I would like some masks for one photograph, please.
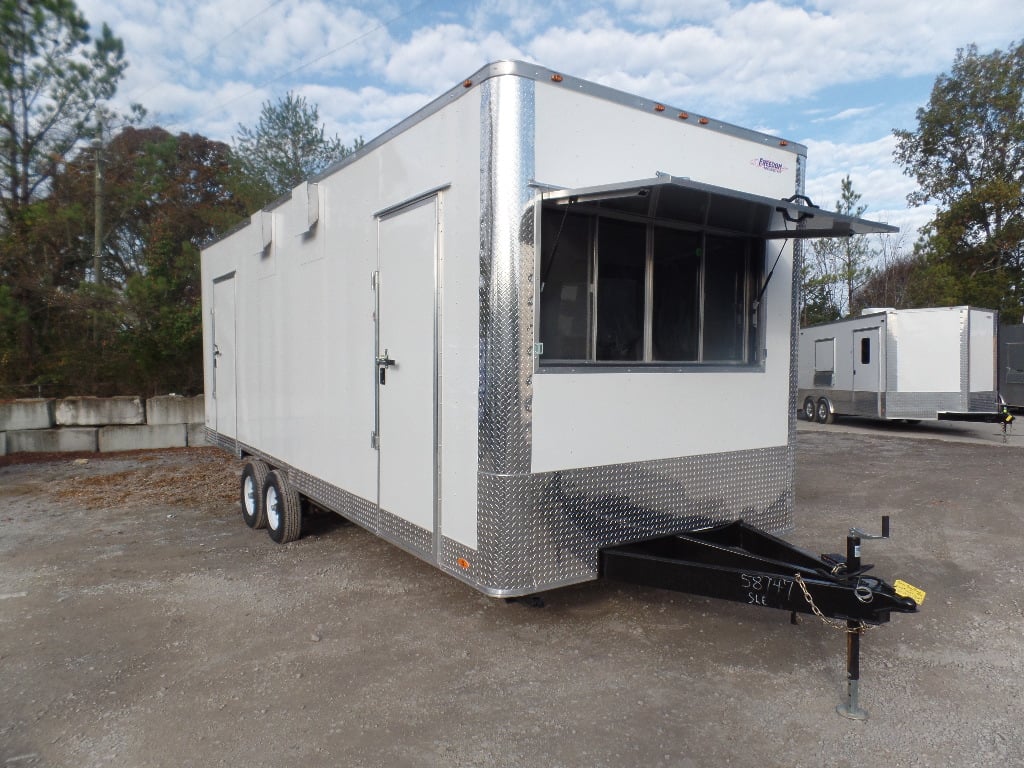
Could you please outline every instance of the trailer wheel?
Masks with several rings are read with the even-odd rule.
[[[818,423],[825,424],[832,424],[834,421],[834,414],[827,398],[822,397],[817,402],[817,409],[816,414]]]
[[[816,415],[816,405],[813,397],[809,396],[804,400],[802,411],[804,418],[809,422],[815,421]]]
[[[284,473],[275,469],[268,474],[264,494],[264,507],[268,532],[271,539],[282,544],[298,539],[301,534],[301,501],[299,495],[291,485]]]
[[[261,460],[252,460],[245,465],[242,472],[241,479],[240,500],[243,519],[250,528],[257,529],[266,527],[266,515],[263,502],[266,478],[269,471],[268,466]]]

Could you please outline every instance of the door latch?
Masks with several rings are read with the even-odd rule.
[[[379,370],[379,381],[380,385],[386,385],[386,372],[387,368],[396,365],[396,361],[389,357],[389,353],[386,347],[383,354],[376,357],[376,364]]]

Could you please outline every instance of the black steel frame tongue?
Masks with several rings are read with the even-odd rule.
[[[861,538],[888,538],[888,517],[883,518],[883,536],[873,536],[852,528],[848,536],[846,557],[836,554],[814,555],[739,520],[683,534],[659,537],[611,547],[601,550],[601,572],[602,578],[789,611],[795,624],[797,613],[811,613],[845,630],[847,639],[847,698],[837,709],[841,715],[864,720],[868,714],[858,704],[860,638],[866,628],[889,622],[891,612],[917,613],[915,600],[898,595],[890,585],[881,579],[865,575],[873,567],[861,563]]]

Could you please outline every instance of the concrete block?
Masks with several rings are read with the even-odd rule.
[[[146,401],[146,423],[151,425],[168,424],[190,424],[205,421],[205,400],[203,395],[188,397],[170,395],[150,398]]]
[[[179,447],[186,447],[186,425],[118,425],[99,428],[98,444],[100,452],[125,451]]]
[[[32,452],[96,452],[98,444],[97,439],[97,428],[56,428],[52,429],[20,430],[7,432],[7,453]]]
[[[0,403],[0,431],[8,431],[38,429],[49,429],[55,425],[55,401],[51,399],[18,399]]]
[[[206,446],[210,445],[206,436],[206,429],[204,423],[193,423],[187,425],[187,443],[189,447],[200,446]]]
[[[112,424],[119,425],[123,424],[134,425],[145,423],[145,409],[142,399],[136,395],[110,398],[79,397],[65,398],[56,405],[57,425],[76,426],[99,426]]]

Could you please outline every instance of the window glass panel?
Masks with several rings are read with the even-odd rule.
[[[591,249],[589,231],[590,218],[572,214],[565,215],[564,210],[545,210],[542,214],[542,279],[540,303],[540,339],[543,344],[543,358],[553,360],[586,360],[589,349],[589,270]],[[561,226],[561,235],[554,246]]]
[[[862,364],[870,364],[871,360],[870,349],[870,338],[864,336],[861,340],[861,348],[860,355]]]
[[[598,286],[596,344],[596,359],[603,361],[640,361],[643,356],[646,232],[646,225],[611,219],[598,219]]]
[[[707,235],[706,240],[706,252],[704,291],[703,361],[743,361],[745,357],[744,343],[746,315],[746,266],[747,240]]]
[[[699,339],[701,236],[696,233],[667,229],[658,227],[654,229],[653,274],[653,359],[661,361],[696,361],[699,354]]]
[[[835,346],[835,339],[815,340],[815,370],[823,372],[834,372]]]

